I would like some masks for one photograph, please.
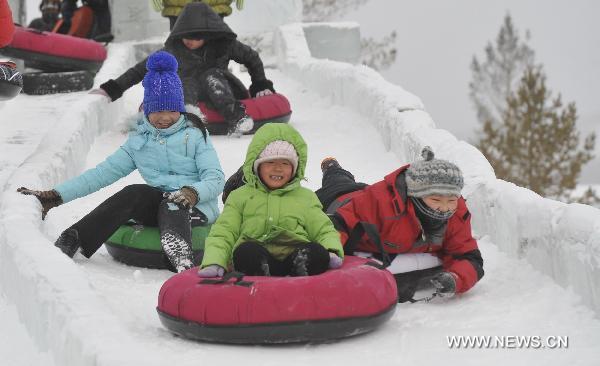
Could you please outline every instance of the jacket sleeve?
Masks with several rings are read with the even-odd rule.
[[[146,73],[146,65],[147,57],[123,73],[122,75],[115,79],[110,79],[106,82],[100,85],[101,88],[107,92],[112,101],[119,99],[125,91],[142,81]]]
[[[205,242],[205,248],[201,269],[209,265],[218,265],[227,269],[232,258],[233,248],[239,237],[241,230],[243,206],[243,202],[239,197],[238,192],[234,191],[230,195],[221,214],[212,226],[208,237]]]
[[[10,8],[7,0],[0,0],[0,48],[6,46],[12,41],[15,29]]]
[[[452,218],[452,226],[450,223],[443,242],[443,254],[441,258],[443,262],[443,266],[444,270],[455,274],[457,278],[456,288],[458,293],[465,292],[475,285],[484,275],[483,262],[476,240],[472,237],[470,219],[470,215],[468,211],[461,217]]]
[[[262,61],[258,53],[250,47],[236,40],[231,47],[230,59],[245,66],[248,70],[252,83],[259,83],[265,81],[266,78]]]
[[[205,143],[203,137],[199,137],[196,149],[195,159],[197,168],[199,172],[200,181],[191,185],[196,191],[198,194],[198,202],[205,202],[210,201],[216,198],[222,193],[225,183],[224,174],[221,168],[217,154],[212,144],[210,137],[208,135]]]
[[[340,239],[340,235],[327,215],[323,212],[322,207],[317,197],[311,192],[313,196],[312,198],[310,207],[305,211],[306,229],[309,236],[309,240],[320,244],[328,250],[328,251],[336,253],[341,258],[345,257]]]
[[[119,179],[126,176],[136,169],[133,159],[125,149],[122,147],[104,161],[92,169],[86,171],[80,175],[65,182],[59,185],[54,188],[60,195],[62,199],[65,203],[78,198],[83,197],[113,183]]]
[[[341,242],[345,245],[351,232],[358,223],[362,221],[374,224],[380,229],[380,225],[379,221],[374,213],[377,212],[376,200],[370,199],[367,192],[365,191],[353,196],[351,200],[337,210],[334,216],[334,220],[341,221],[341,227],[337,227],[341,235]]]

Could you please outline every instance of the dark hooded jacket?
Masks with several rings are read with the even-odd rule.
[[[209,6],[203,3],[190,3],[184,8],[165,43],[162,50],[169,52],[175,56],[179,64],[178,72],[183,84],[185,104],[197,104],[201,84],[201,75],[210,69],[217,68],[225,71],[227,78],[232,80],[234,84],[240,83],[232,74],[227,71],[229,61],[232,60],[245,66],[250,74],[252,82],[249,93],[253,96],[259,91],[266,89],[273,89],[271,82],[266,79],[262,62],[257,52],[250,47],[238,41],[237,36]],[[142,81],[146,71],[146,58],[115,79],[100,85],[109,95],[113,101],[121,97],[124,91]],[[190,50],[183,44],[182,40],[185,36],[204,39],[206,43],[198,49]]]

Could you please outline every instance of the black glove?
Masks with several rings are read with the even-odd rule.
[[[117,82],[112,79],[109,79],[108,81],[100,85],[100,88],[104,90],[108,95],[110,97],[111,101],[114,101],[118,99],[123,95],[124,91],[119,85]]]
[[[17,192],[26,195],[34,195],[40,202],[42,206],[42,221],[50,209],[58,206],[63,203],[62,199],[57,191],[54,190],[46,191],[31,190],[25,187],[17,188]]]
[[[259,80],[250,85],[249,91],[252,98],[256,97],[257,93],[258,93],[265,90],[269,90],[275,94],[275,90],[274,90],[272,81],[268,80],[269,79],[265,79],[263,80]]]
[[[442,297],[451,297],[455,294],[456,290],[456,275],[450,272],[442,272],[432,278],[431,281],[436,290],[437,296]]]

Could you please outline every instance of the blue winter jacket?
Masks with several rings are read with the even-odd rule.
[[[210,223],[214,222],[219,214],[217,198],[224,188],[224,176],[216,153],[208,135],[205,143],[202,132],[185,119],[183,114],[178,121],[167,129],[156,129],[145,117],[137,123],[137,131],[131,132],[125,144],[96,167],[55,187],[64,203],[85,196],[111,184],[137,169],[148,185],[167,192],[178,190],[184,186],[193,187],[198,194],[199,201],[196,207],[206,215]]]

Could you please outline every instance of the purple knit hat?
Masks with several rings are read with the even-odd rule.
[[[146,116],[153,112],[166,111],[171,111],[186,112],[185,108],[182,83],[177,73],[178,67],[178,63],[174,56],[165,51],[158,51],[151,55],[148,59],[146,64],[147,72],[142,82],[144,89],[143,111]]]

